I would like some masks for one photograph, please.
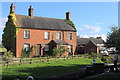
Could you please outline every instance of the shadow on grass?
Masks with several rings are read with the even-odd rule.
[[[74,64],[67,66],[53,66],[39,67],[24,68],[18,70],[14,70],[13,73],[15,74],[10,74],[9,71],[7,75],[7,73],[2,76],[2,80],[16,80],[14,79],[19,78],[21,80],[26,80],[28,76],[32,76],[36,79],[35,80],[43,79],[47,78],[45,79],[55,76],[62,75],[74,72],[79,71],[81,71],[79,69],[84,67],[87,65],[83,65]]]

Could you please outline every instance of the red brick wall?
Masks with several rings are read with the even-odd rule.
[[[91,42],[90,42],[86,44],[84,48],[84,51],[87,53],[91,53],[92,52],[97,53],[97,46]]]
[[[16,37],[16,57],[20,57],[21,55],[21,51],[24,47],[24,43],[29,43],[30,45],[30,46],[38,44],[38,43],[42,45],[41,54],[41,55],[45,55],[43,53],[43,49],[45,45],[45,44],[49,43],[52,39],[52,34],[53,36],[53,40],[57,39],[56,38],[56,32],[61,32],[61,38],[65,40],[68,44],[72,44],[73,46],[73,54],[75,52],[76,46],[76,32],[71,32],[72,34],[72,40],[68,40],[68,36],[67,38],[68,34],[68,31],[58,31],[48,30],[44,30],[30,29],[20,29],[17,34]],[[24,39],[24,30],[29,30],[30,32],[30,38],[28,39]],[[49,40],[45,40],[44,37],[44,32],[46,31],[50,32],[50,39]]]

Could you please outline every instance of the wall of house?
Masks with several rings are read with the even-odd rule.
[[[92,52],[97,53],[98,50],[96,45],[91,42],[90,42],[86,44],[84,48],[85,53],[91,53]]]
[[[56,38],[56,32],[61,32],[61,39],[65,40],[67,43],[73,45],[73,50],[72,54],[74,54],[76,47],[76,32],[71,32],[72,34],[72,40],[68,40],[68,36],[67,38],[68,34],[69,31],[59,31],[49,30],[45,30],[31,29],[19,29],[19,30],[16,36],[16,57],[20,57],[21,55],[21,51],[24,47],[24,43],[29,43],[31,47],[32,46],[35,46],[37,44],[41,44],[42,48],[41,49],[41,55],[44,55],[46,53],[43,54],[45,44],[49,43],[52,39],[55,40]],[[30,32],[30,38],[28,39],[24,39],[24,30],[29,30]],[[44,32],[46,31],[50,32],[50,39],[49,40],[45,40],[44,37]],[[35,51],[33,54],[34,56],[38,54],[36,52]]]

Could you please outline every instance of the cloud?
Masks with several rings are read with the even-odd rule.
[[[7,18],[0,18],[0,23],[1,21],[0,26],[0,28],[4,28],[5,26],[5,24],[7,20]]]
[[[83,28],[78,28],[81,32],[86,33],[96,33],[100,31],[101,29],[101,27],[100,26],[96,26],[86,25],[79,25]]]
[[[97,34],[93,35],[80,35],[81,38],[88,38],[92,37],[96,38],[97,37],[101,37],[105,42],[107,38],[108,37],[104,34]]]

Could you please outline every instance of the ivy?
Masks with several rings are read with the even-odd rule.
[[[72,26],[75,30],[76,32],[76,29],[74,23],[70,20],[64,19],[64,20],[68,25]]]
[[[8,21],[7,21],[5,26],[6,26],[3,31],[2,40],[3,46],[8,50],[6,51],[11,51],[15,53],[15,49],[16,41],[15,42],[16,38],[16,22],[15,24],[16,19],[15,18],[15,14],[14,13],[10,13],[8,17]]]

